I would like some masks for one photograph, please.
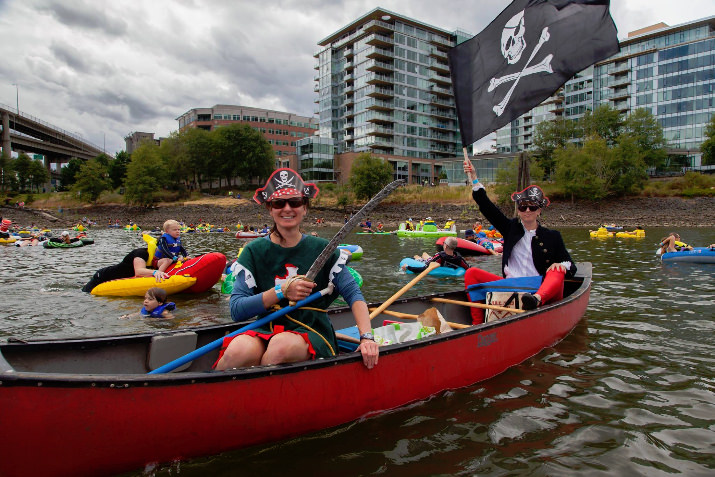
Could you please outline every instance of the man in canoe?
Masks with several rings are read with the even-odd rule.
[[[505,278],[535,276],[539,275],[543,277],[543,282],[535,294],[524,294],[522,298],[522,307],[526,309],[534,309],[543,304],[563,298],[564,279],[567,274],[571,278],[576,272],[576,267],[572,260],[558,231],[547,229],[538,222],[542,209],[550,203],[539,186],[532,185],[519,192],[512,193],[511,199],[517,204],[518,218],[509,219],[489,200],[484,186],[480,183],[470,162],[464,162],[464,170],[473,185],[472,196],[482,214],[504,237],[502,261],[502,272]],[[477,283],[482,283],[501,279],[502,277],[472,266],[465,274],[465,287]],[[472,308],[473,318],[478,319],[483,313],[482,309]]]
[[[236,263],[236,278],[230,300],[231,316],[234,321],[243,321],[258,315],[265,315],[275,307],[286,307],[290,301],[297,302],[320,290],[327,288],[330,281],[336,286],[332,294],[318,298],[307,307],[294,310],[288,315],[279,316],[269,323],[235,336],[225,338],[215,369],[224,370],[251,366],[290,363],[336,356],[339,351],[337,340],[332,324],[325,311],[340,293],[351,308],[360,336],[359,351],[362,355],[364,365],[369,369],[378,363],[379,347],[373,338],[367,305],[354,278],[345,265],[347,256],[336,251],[331,255],[312,281],[305,280],[303,276],[311,267],[328,243],[325,239],[304,234],[300,230],[308,211],[310,199],[317,196],[319,190],[313,183],[304,183],[299,174],[291,169],[282,168],[275,171],[264,186],[256,191],[253,199],[267,208],[273,222],[270,234],[252,241],[244,247]]]
[[[145,277],[154,276],[157,283],[168,277],[167,273],[147,268],[147,262],[149,259],[148,247],[142,247],[133,250],[126,255],[119,264],[113,265],[99,269],[93,276],[88,283],[82,287],[82,291],[89,293],[98,285],[111,280],[135,277]]]

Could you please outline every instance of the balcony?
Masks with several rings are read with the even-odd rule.
[[[609,88],[616,88],[629,85],[631,84],[630,78],[627,76],[623,76],[625,77],[618,77],[609,82],[608,85]]]
[[[387,113],[375,111],[369,111],[366,117],[366,122],[381,123],[393,123],[395,122],[393,113]]]
[[[451,76],[447,75],[442,75],[437,73],[431,70],[428,75],[429,81],[434,82],[443,87],[448,88],[450,87],[452,83]]]
[[[448,143],[455,143],[456,141],[453,135],[435,132],[431,132],[430,136],[428,137],[434,141]]]
[[[442,87],[438,85],[430,85],[430,92],[434,94],[443,97],[453,97],[453,94],[451,88],[443,87]]]
[[[433,95],[430,99],[430,104],[443,106],[451,108],[455,108],[456,107],[455,103],[453,99],[444,99]]]
[[[438,118],[455,120],[457,119],[456,115],[453,111],[449,110],[434,108],[433,108],[430,113],[431,116],[438,117]]]
[[[365,140],[365,145],[366,145],[372,148],[394,148],[395,145],[393,141],[375,136],[371,136]]]
[[[373,48],[368,49],[367,54],[366,52],[366,57],[371,59],[375,59],[392,60],[394,57],[394,52],[391,50],[380,48],[373,47]]]
[[[457,152],[455,147],[450,147],[432,142],[429,148],[429,151],[435,153],[442,155],[456,156]]]
[[[391,73],[395,70],[393,64],[380,61],[373,59],[365,62],[366,70],[374,72],[387,72]]]
[[[394,102],[391,100],[382,100],[373,98],[366,102],[365,103],[365,108],[369,110],[388,111],[392,111],[394,108]]]
[[[453,42],[452,41],[434,34],[430,34],[429,38],[429,42],[433,44],[443,46],[447,48],[450,48],[454,46]]]
[[[446,52],[432,46],[429,50],[429,56],[440,59],[444,61],[448,61],[448,56]]]
[[[392,74],[379,74],[381,73],[370,72],[365,75],[367,85],[368,84],[387,84],[392,85],[394,78]]]
[[[454,130],[454,125],[450,122],[434,122],[429,125],[429,128],[434,131],[434,130],[443,132],[449,130]],[[432,133],[430,134],[434,134],[436,133]]]
[[[372,97],[379,98],[394,98],[394,92],[391,88],[381,87],[373,85],[369,85],[365,90],[365,94]]]
[[[379,136],[390,137],[394,135],[394,127],[388,127],[377,124],[371,124],[365,128],[365,133],[370,136]]]
[[[621,88],[623,89],[614,90],[612,93],[608,95],[608,99],[611,101],[617,101],[626,99],[630,97],[629,90],[628,88]]]
[[[431,57],[429,60],[429,69],[443,73],[449,77],[450,73],[449,63],[445,61],[440,61]]]
[[[377,46],[381,46],[392,47],[394,43],[392,37],[378,33],[374,33],[370,35],[365,39],[367,45]]]
[[[363,31],[371,33],[376,32],[381,32],[391,34],[395,29],[394,25],[378,20],[374,20],[365,24]]]

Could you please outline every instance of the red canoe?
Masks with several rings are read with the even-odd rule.
[[[491,254],[486,248],[471,241],[460,238],[457,238],[458,242],[457,251],[462,255],[489,255]],[[444,240],[448,237],[440,237],[436,242],[437,249],[442,251]],[[492,242],[494,245],[494,249],[497,253],[501,252],[503,247],[501,243],[497,242]]]
[[[207,373],[219,350],[202,355],[171,374],[145,374],[149,371],[225,335],[246,323],[218,325],[150,334],[67,340],[0,342],[0,429],[6,430],[0,452],[0,475],[5,477],[35,475],[70,476],[112,475],[139,469],[150,463],[167,463],[280,440],[336,426],[490,378],[558,343],[575,327],[587,309],[591,285],[591,264],[582,263],[577,277],[565,283],[565,299],[526,313],[409,342],[381,347],[380,364],[370,371],[365,368],[359,353],[347,351],[334,358],[276,366],[261,366],[225,372]],[[404,299],[392,304],[389,310],[417,314],[434,305],[448,321],[471,325],[469,307],[433,300],[441,298],[466,301],[464,290],[455,292]],[[355,325],[348,307],[329,311],[337,330]],[[372,326],[380,326],[383,319],[391,316],[375,316]]]

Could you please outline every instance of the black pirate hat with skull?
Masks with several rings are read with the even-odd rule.
[[[280,168],[273,172],[267,181],[264,187],[257,189],[253,197],[254,201],[261,204],[286,195],[299,194],[304,197],[309,198],[315,198],[319,192],[319,188],[314,183],[305,183],[297,172],[289,168]]]
[[[529,203],[537,205],[541,208],[547,207],[550,203],[550,200],[544,194],[541,188],[536,185],[530,185],[520,192],[516,192],[511,195],[511,199],[518,204],[523,203]]]

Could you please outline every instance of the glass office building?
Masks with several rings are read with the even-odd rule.
[[[607,104],[626,115],[638,108],[648,109],[661,124],[671,153],[685,155],[693,167],[700,166],[700,144],[705,140],[704,131],[715,110],[715,15],[672,27],[662,23],[630,33],[627,39],[620,41],[621,52],[583,71],[567,82],[562,90],[551,101],[551,106],[545,103],[519,118],[497,132],[497,151],[514,152],[531,148],[533,129],[539,122],[534,119],[539,108],[547,108],[554,117],[542,116],[538,120],[558,118],[575,119],[602,104]]]
[[[333,138],[337,154],[349,152],[365,152],[410,158],[432,159],[453,158],[461,153],[461,143],[447,55],[449,48],[472,35],[458,32],[450,32],[377,7],[319,42],[320,50],[315,53],[317,105],[316,112],[319,116],[319,136]],[[398,167],[396,173],[407,174],[411,173]]]

